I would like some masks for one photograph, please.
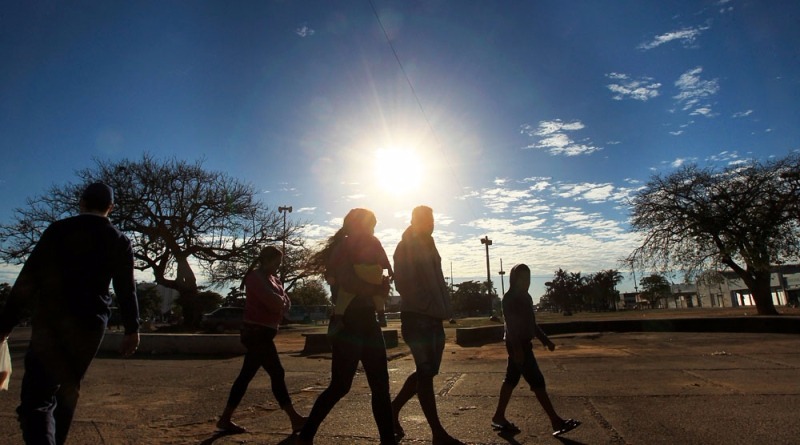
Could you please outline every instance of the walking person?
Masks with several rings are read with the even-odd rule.
[[[260,367],[270,375],[272,392],[278,402],[281,409],[288,415],[293,432],[299,431],[306,419],[297,413],[292,403],[285,381],[285,374],[274,341],[281,321],[292,305],[277,274],[282,263],[283,253],[278,247],[268,246],[261,250],[260,254],[246,273],[240,288],[244,288],[246,295],[243,327],[240,334],[242,343],[247,349],[240,373],[232,385],[226,406],[216,425],[219,430],[231,433],[244,433],[246,429],[232,421],[232,416],[244,396],[249,385]]]
[[[394,254],[395,276],[395,285],[401,297],[401,330],[405,343],[409,346],[417,369],[408,377],[392,403],[395,433],[399,439],[405,434],[399,420],[401,408],[416,394],[432,433],[432,443],[436,445],[454,445],[463,443],[450,436],[442,425],[438,416],[434,391],[433,379],[439,372],[445,345],[443,321],[451,317],[450,297],[441,267],[441,259],[432,237],[434,220],[432,208],[425,206],[418,206],[412,212],[411,224],[404,232]]]
[[[372,413],[376,423],[382,445],[395,445],[389,388],[388,362],[383,335],[376,317],[375,295],[387,296],[389,289],[388,277],[379,284],[374,284],[359,278],[354,267],[353,259],[359,257],[358,252],[349,251],[354,245],[347,242],[348,236],[364,235],[364,231],[371,231],[376,220],[373,212],[366,209],[352,209],[344,219],[343,227],[329,239],[325,247],[317,256],[317,261],[324,265],[333,300],[338,306],[338,293],[343,292],[354,295],[341,315],[334,315],[329,326],[329,338],[332,350],[331,381],[315,402],[307,421],[297,437],[297,444],[311,444],[321,424],[339,400],[349,392],[359,361],[362,363],[371,392]]]
[[[120,352],[126,356],[135,353],[139,343],[139,315],[133,272],[133,253],[131,243],[107,218],[113,207],[113,188],[98,182],[85,187],[79,202],[80,214],[54,222],[45,230],[22,268],[0,317],[0,340],[5,340],[27,310],[33,310],[31,339],[25,358],[25,371],[21,386],[21,402],[17,410],[24,441],[29,444],[62,444],[66,441],[79,397],[81,382],[101,343],[111,312],[109,285],[113,284],[125,331]]]
[[[502,384],[497,407],[491,422],[493,429],[503,432],[520,432],[519,428],[507,419],[505,413],[513,391],[522,376],[530,386],[540,404],[549,418],[553,431],[552,436],[559,436],[578,427],[582,423],[573,419],[564,419],[557,414],[547,393],[544,379],[533,352],[532,339],[536,338],[551,351],[555,350],[555,345],[540,328],[536,323],[532,299],[528,292],[531,276],[529,266],[519,263],[510,270],[509,289],[503,297],[502,304],[505,320],[505,343],[509,356],[505,378]]]

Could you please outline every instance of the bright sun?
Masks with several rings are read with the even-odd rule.
[[[376,151],[374,169],[375,179],[380,188],[389,193],[396,195],[405,195],[416,190],[420,187],[422,181],[424,168],[419,156],[413,151],[407,149],[391,148],[386,149],[380,149]]]

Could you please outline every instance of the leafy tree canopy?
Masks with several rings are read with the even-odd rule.
[[[115,205],[110,217],[113,223],[132,239],[137,270],[151,270],[156,283],[179,291],[183,304],[199,293],[195,267],[203,270],[213,286],[222,286],[231,282],[238,282],[251,261],[265,245],[286,242],[288,251],[285,256],[289,281],[300,279],[305,273],[302,266],[306,253],[299,232],[302,226],[289,221],[284,232],[284,220],[279,212],[260,201],[254,188],[223,173],[204,169],[200,161],[193,163],[175,159],[160,161],[146,154],[139,160],[106,161],[96,160],[95,166],[78,172],[76,182],[63,185],[54,185],[46,194],[27,199],[27,207],[15,210],[13,222],[0,226],[0,258],[8,262],[20,263],[25,260],[46,227],[54,221],[75,214],[81,192],[90,183],[101,180],[115,189]],[[184,306],[185,320],[197,320],[198,316]]]

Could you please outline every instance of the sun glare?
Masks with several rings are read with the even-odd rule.
[[[390,148],[377,150],[375,157],[374,171],[376,182],[380,188],[386,192],[396,195],[404,195],[414,191],[420,187],[422,180],[424,168],[420,158],[415,152],[407,149]]]

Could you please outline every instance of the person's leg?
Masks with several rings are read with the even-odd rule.
[[[401,313],[404,340],[409,346],[415,361],[416,369],[415,373],[416,387],[416,393],[422,410],[431,429],[434,444],[460,443],[449,435],[442,425],[438,415],[434,390],[433,379],[438,374],[444,349],[445,339],[444,331],[441,320],[415,313]],[[403,397],[410,397],[405,393]]]
[[[382,444],[386,445],[396,443],[391,400],[389,390],[388,362],[384,339],[379,325],[373,320],[368,328],[364,332],[364,346],[362,350],[361,359],[372,395],[372,409]]]
[[[511,357],[510,347],[506,345],[509,355],[505,377],[501,387],[496,410],[492,418],[492,425],[501,428],[507,425],[513,425],[506,417],[506,409],[510,401],[511,396],[520,379],[521,375],[520,369],[513,361]]]
[[[281,408],[288,416],[292,427],[292,431],[299,431],[307,419],[300,415],[293,406],[289,392],[285,382],[285,372],[282,366],[274,340],[277,330],[266,328],[263,340],[264,353],[262,356],[261,365],[270,376],[272,391]]]
[[[531,343],[525,347],[525,356],[522,369],[522,374],[528,384],[548,417],[554,430],[559,430],[564,423],[564,419],[558,415],[547,393],[545,381],[534,355]]]
[[[62,342],[61,348],[69,357],[57,373],[60,384],[56,396],[56,405],[53,415],[56,427],[56,444],[65,444],[79,399],[81,382],[97,351],[104,335],[105,327],[101,326],[94,330],[72,329],[67,337],[70,341]]]
[[[403,407],[417,392],[417,376],[416,371],[407,377],[404,383],[392,402],[393,421],[396,437],[403,437],[405,433],[399,421],[399,414]]]
[[[261,364],[261,357],[262,353],[259,347],[259,339],[255,338],[255,333],[252,329],[244,328],[241,333],[241,342],[246,347],[246,351],[240,372],[231,387],[226,405],[216,425],[218,429],[228,432],[238,433],[245,432],[246,429],[232,421],[232,416],[245,394],[250,383],[256,374]]]
[[[349,392],[356,372],[361,350],[361,345],[350,333],[350,327],[346,326],[343,331],[330,338],[332,350],[331,373],[331,380],[328,387],[322,392],[315,402],[310,413],[297,438],[296,444],[311,444],[319,427],[329,413],[340,399]]]
[[[49,370],[48,362],[42,355],[38,344],[33,340],[24,359],[25,369],[21,385],[20,404],[17,409],[18,417],[23,436],[23,440],[27,443],[56,444],[56,423],[53,415],[56,405],[56,393],[58,389],[58,384]]]

